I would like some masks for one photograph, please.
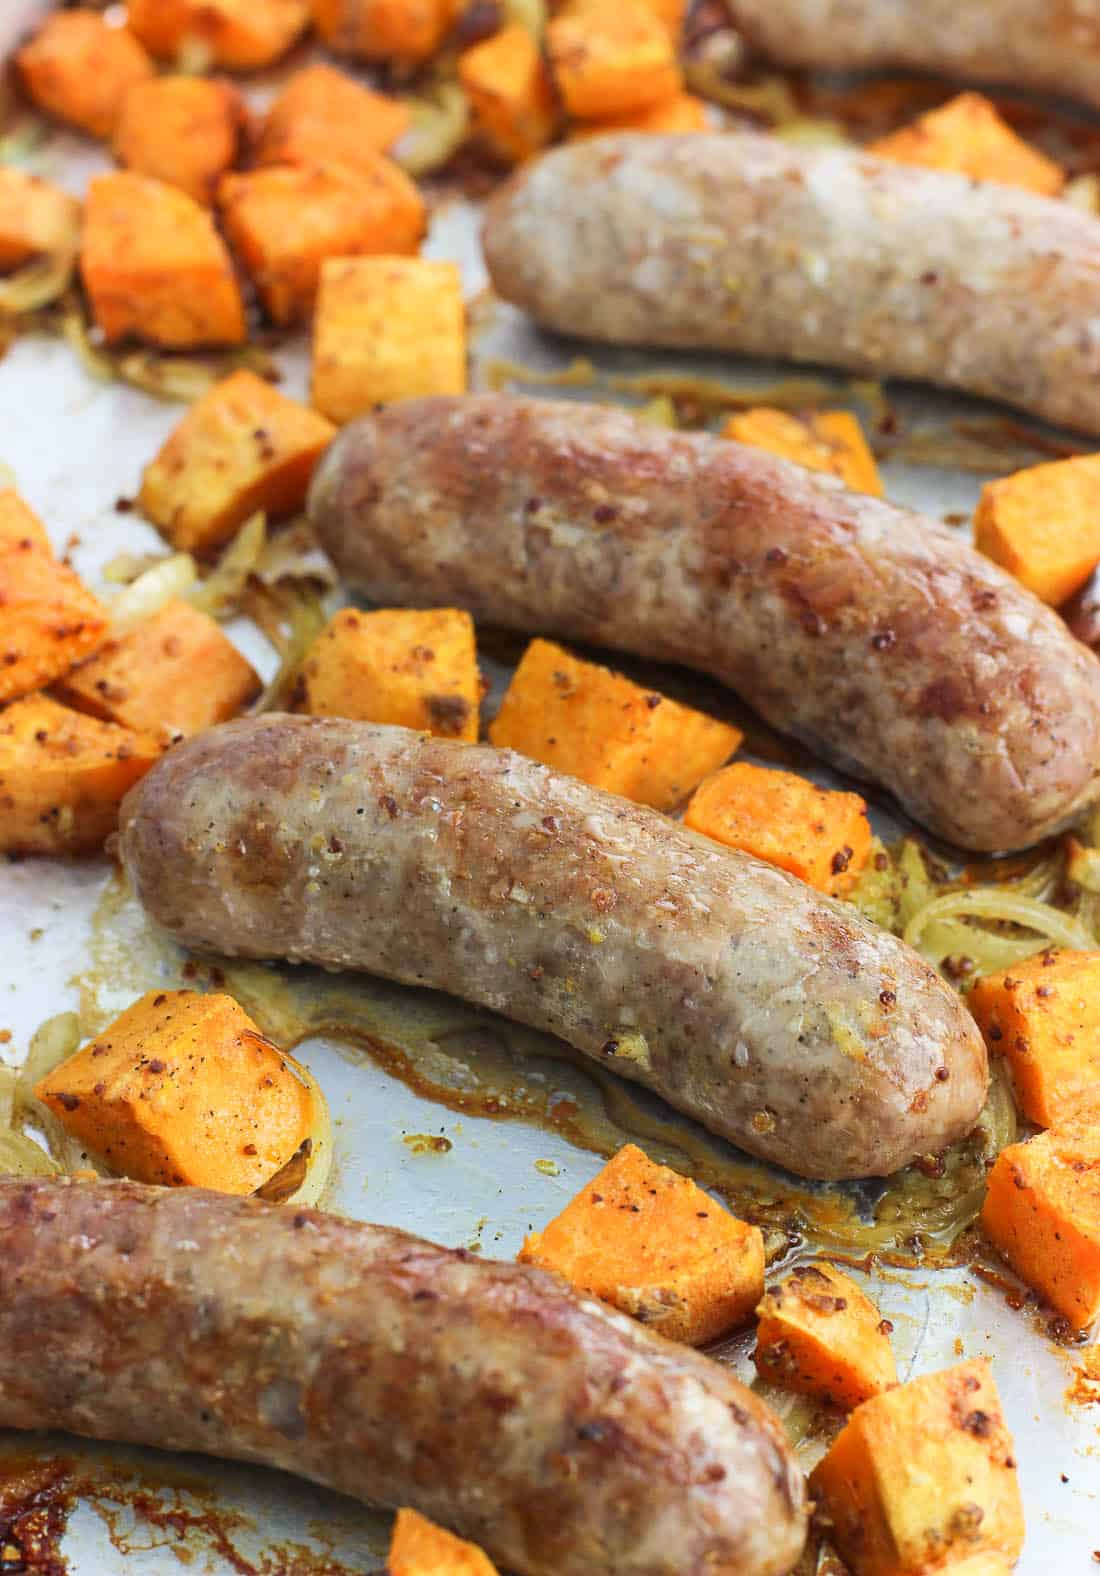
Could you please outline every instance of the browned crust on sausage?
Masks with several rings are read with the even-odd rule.
[[[489,623],[559,635],[693,667],[725,681],[778,729],[794,734],[835,764],[889,788],[912,816],[961,847],[994,851],[1028,846],[1068,822],[1100,792],[1100,665],[1050,610],[953,532],[920,515],[856,494],[765,453],[708,435],[665,432],[611,408],[483,395],[405,403],[361,420],[335,441],[314,484],[310,514],[344,578],[381,604],[461,605]]]
[[[382,1505],[410,1504],[485,1546],[503,1565],[525,1576],[781,1576],[799,1555],[805,1528],[804,1486],[778,1423],[755,1396],[712,1360],[653,1335],[537,1270],[481,1260],[384,1228],[192,1189],[164,1190],[124,1183],[0,1182],[0,1427],[47,1429],[262,1462]]]

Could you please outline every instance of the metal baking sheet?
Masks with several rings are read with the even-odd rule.
[[[601,1164],[597,1157],[538,1125],[453,1112],[423,1097],[367,1057],[331,1040],[314,1038],[303,1049],[334,1110],[337,1157],[330,1206],[355,1217],[404,1227],[446,1243],[473,1245],[493,1257],[514,1255],[526,1231],[556,1212]],[[111,1576],[178,1571],[182,1560],[192,1572],[371,1572],[386,1544],[386,1518],[279,1475],[223,1463],[65,1441],[35,1441],[36,1452],[77,1462],[96,1485],[71,1517],[64,1546],[73,1576]],[[902,1377],[948,1365],[963,1355],[990,1355],[1016,1441],[1029,1531],[1022,1576],[1087,1573],[1100,1546],[1100,1406],[1072,1408],[1064,1398],[1078,1358],[1048,1342],[994,1290],[963,1270],[876,1277],[873,1292],[893,1324]],[[102,589],[102,569],[118,552],[156,550],[161,544],[150,526],[114,505],[134,494],[141,469],[178,419],[181,410],[124,387],[93,383],[64,343],[24,338],[0,360],[0,458],[92,588]],[[36,1027],[50,1015],[83,1005],[88,1008],[93,919],[113,876],[106,859],[75,863],[36,860],[0,866],[0,1031],[0,1060],[18,1064]],[[504,357],[546,370],[562,369],[587,348],[546,339],[510,309],[478,310],[477,364]],[[937,515],[968,513],[976,500],[979,478],[893,466],[885,469],[888,495]],[[462,263],[468,299],[484,301],[475,209],[457,199],[436,212],[426,251]],[[772,382],[790,370],[747,362],[619,352],[596,357],[603,370],[679,369]],[[34,168],[79,192],[105,157],[85,140],[59,132],[35,155]],[[94,1005],[100,1012],[125,1005],[145,985],[140,945],[124,936],[112,967],[98,976]],[[920,394],[900,395],[905,413],[973,411],[982,407]],[[232,632],[261,671],[271,672],[275,656],[256,632],[239,622]],[[301,344],[278,353],[289,393],[304,393],[306,360]],[[11,44],[19,4],[0,5],[0,45]],[[27,1438],[0,1434],[0,1455],[28,1450]],[[448,1139],[450,1148],[405,1142],[419,1133]],[[142,1484],[141,1500],[119,1499],[119,1483]],[[740,1348],[728,1357],[750,1377],[751,1366]],[[880,810],[877,825],[889,835],[895,824]]]

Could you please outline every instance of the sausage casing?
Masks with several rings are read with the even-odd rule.
[[[621,135],[572,143],[532,162],[490,201],[484,231],[485,256],[496,291],[551,329],[604,342],[739,351],[921,380],[997,399],[1070,427],[1100,434],[1100,221],[1068,203],[946,172],[891,163],[846,149],[799,149],[766,135],[722,133],[686,136]]]
[[[409,1504],[477,1541],[520,1576],[783,1576],[799,1555],[805,1532],[803,1483],[777,1422],[757,1398],[718,1364],[574,1294],[563,1282],[542,1272],[442,1248],[392,1229],[190,1188],[158,1189],[133,1183],[0,1182],[3,1290],[0,1296],[0,1427],[65,1430],[93,1437],[205,1453],[278,1467],[384,1507]]]
[[[988,1079],[984,1044],[958,997],[918,955],[844,906],[781,871],[694,834],[659,814],[552,771],[520,755],[390,728],[336,720],[271,716],[224,725],[175,747],[124,801],[120,847],[124,863],[147,912],[185,945],[230,955],[321,963],[442,989],[552,1034],[661,1095],[723,1137],[801,1174],[824,1178],[886,1174],[968,1132],[982,1107]]]
[[[977,81],[1007,84],[1048,91],[1100,107],[1100,4],[1095,0],[949,0],[751,0],[725,0],[733,19],[748,41],[781,64],[839,70],[895,67]]]
[[[407,402],[361,420],[336,439],[315,480],[310,507],[315,526],[343,576],[377,603],[465,607],[489,623],[564,636],[696,668],[727,683],[778,729],[794,734],[834,764],[891,789],[910,814],[958,846],[991,851],[1028,846],[1067,822],[1100,791],[1100,666],[1049,609],[972,547],[936,522],[846,489],[763,452],[704,434],[668,433],[612,408],[487,395]]]

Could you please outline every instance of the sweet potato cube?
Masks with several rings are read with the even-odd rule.
[[[159,758],[162,746],[156,739],[75,712],[40,694],[19,700],[0,713],[0,852],[23,854],[88,853],[99,849],[117,825],[118,807],[126,792]]]
[[[229,256],[208,212],[178,188],[132,172],[116,172],[93,178],[88,190],[80,262],[84,282],[97,323],[109,343],[131,336],[168,348],[242,343],[247,335],[242,300]]]
[[[763,449],[810,469],[838,476],[851,490],[882,497],[883,489],[875,461],[858,420],[846,411],[809,412],[803,417],[767,407],[757,407],[730,417],[721,431],[723,436],[747,445]]]
[[[324,263],[314,328],[311,395],[313,404],[333,421],[344,424],[379,403],[425,395],[464,393],[466,386],[466,347],[465,314],[460,271],[452,262],[386,256],[334,260]]]
[[[552,139],[557,116],[553,93],[537,40],[527,28],[514,21],[492,36],[464,51],[458,61],[458,74],[472,107],[475,124],[494,150],[508,160],[518,163],[534,154]]]
[[[516,750],[610,792],[665,811],[674,808],[700,780],[736,751],[743,735],[736,728],[659,695],[602,666],[581,660],[552,642],[537,639],[527,647],[488,734],[495,745]]]
[[[190,407],[143,474],[139,502],[142,509],[176,548],[205,555],[222,545],[250,515],[262,509],[273,520],[301,509],[315,465],[334,432],[323,416],[288,398],[251,372],[241,370],[218,383]]]
[[[641,110],[678,96],[684,85],[667,27],[642,0],[620,0],[615,4],[565,12],[554,17],[547,26],[546,41],[551,67],[567,112],[577,118],[599,118]]]
[[[206,1187],[237,1194],[252,1193],[287,1163],[310,1132],[314,1114],[312,1094],[288,1057],[266,1038],[235,1000],[227,995],[179,991],[147,991],[98,1037],[63,1062],[36,1085],[35,1092],[69,1131],[117,1173],[147,1183]]]
[[[179,188],[201,205],[212,206],[220,178],[236,161],[244,119],[243,101],[233,85],[216,79],[178,75],[160,77],[138,85],[127,93],[114,132],[113,147],[118,162],[127,168]]]
[[[579,1290],[611,1304],[672,1339],[700,1346],[749,1319],[764,1289],[764,1246],[760,1230],[735,1218],[690,1179],[652,1161],[636,1146],[628,1143],[543,1231],[527,1236],[518,1260],[560,1273]]]
[[[999,1153],[990,1176],[981,1222],[985,1232],[1016,1272],[1077,1329],[1084,1329],[1100,1317],[1100,1126],[1093,1116],[1041,1134],[1025,1143],[1008,1146]]]
[[[786,1279],[768,1289],[757,1310],[759,1320],[754,1361],[761,1376],[784,1388],[821,1397],[839,1408],[850,1409],[897,1384],[897,1372],[893,1351],[878,1309],[855,1282],[826,1262],[797,1267]]]
[[[114,129],[118,112],[130,87],[153,76],[155,66],[130,30],[109,24],[99,12],[81,9],[53,12],[15,58],[17,70],[27,94],[42,110],[99,138],[109,137]]]
[[[707,130],[709,126],[705,101],[684,91],[676,96],[656,105],[622,114],[595,120],[577,122],[569,131],[569,140],[583,140],[595,136],[628,131],[656,134],[688,133]]]
[[[811,1491],[830,1521],[834,1543],[856,1576],[920,1576],[935,1571],[950,1576],[967,1561],[987,1556],[1014,1564],[1024,1542],[1024,1522],[1013,1446],[987,1360],[977,1359],[922,1377],[873,1397],[858,1407],[810,1478]]]
[[[0,167],[0,273],[9,272],[42,257],[76,253],[79,235],[81,204],[68,193],[42,179],[7,165]]]
[[[13,489],[0,490],[0,704],[52,682],[95,648],[107,630],[107,612],[72,570],[54,557],[43,525]]]
[[[984,485],[975,517],[975,546],[1047,603],[1058,607],[1085,583],[1100,561],[1100,455],[1089,455],[1030,468]]]
[[[361,59],[384,62],[393,60],[414,64],[428,59],[435,54],[454,22],[461,7],[460,0],[312,0],[312,14],[318,31],[329,48],[338,53]]]
[[[705,781],[693,796],[685,815],[686,826],[789,871],[823,892],[838,894],[848,889],[868,859],[872,836],[865,802],[858,794],[823,789],[796,774],[737,762]]]
[[[251,70],[270,65],[282,58],[309,24],[310,0],[225,0],[128,0],[128,16],[131,29],[155,57],[176,62],[192,51],[206,63],[234,70]]]
[[[1100,1100],[1100,953],[1048,950],[978,981],[965,999],[983,1034],[991,1055],[1003,1054],[1011,1070],[1017,1104],[1025,1117],[1041,1128],[1061,1124],[1084,1106]]]
[[[361,167],[368,176],[374,171],[374,154],[382,154],[402,136],[412,120],[409,106],[401,100],[371,90],[342,71],[319,63],[296,73],[267,112],[255,155],[257,165],[301,165],[338,163],[350,168]]]
[[[305,318],[314,305],[322,265],[327,259],[368,254],[416,253],[425,228],[425,207],[417,188],[395,163],[364,148],[354,169],[336,165],[267,168],[224,178],[218,194],[227,235],[254,281],[265,308],[276,323],[287,325]]]
[[[387,1576],[497,1576],[496,1568],[480,1549],[432,1523],[413,1510],[404,1508],[397,1511],[386,1567]]]
[[[261,685],[257,674],[212,618],[182,600],[173,600],[131,629],[111,639],[59,684],[56,691],[63,702],[91,715],[171,741],[234,717],[258,692]]]
[[[315,642],[303,662],[295,705],[305,713],[402,726],[471,742],[477,740],[480,688],[473,621],[468,613],[457,609],[360,611],[347,609],[338,612]]]
[[[920,117],[916,122],[867,145],[865,152],[892,161],[957,172],[973,179],[1023,188],[1042,195],[1057,196],[1065,185],[1065,173],[1059,165],[1021,139],[1000,116],[992,102],[980,94],[968,91]]]

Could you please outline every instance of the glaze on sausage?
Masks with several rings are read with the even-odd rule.
[[[227,955],[311,962],[438,988],[552,1034],[660,1095],[722,1137],[804,1176],[833,1178],[887,1174],[969,1132],[986,1098],[987,1066],[983,1042],[959,998],[918,955],[841,903],[824,897],[792,876],[698,835],[657,813],[590,787],[516,754],[372,724],[275,715],[223,725],[174,747],[124,801],[119,849],[146,912],[185,946]]]

